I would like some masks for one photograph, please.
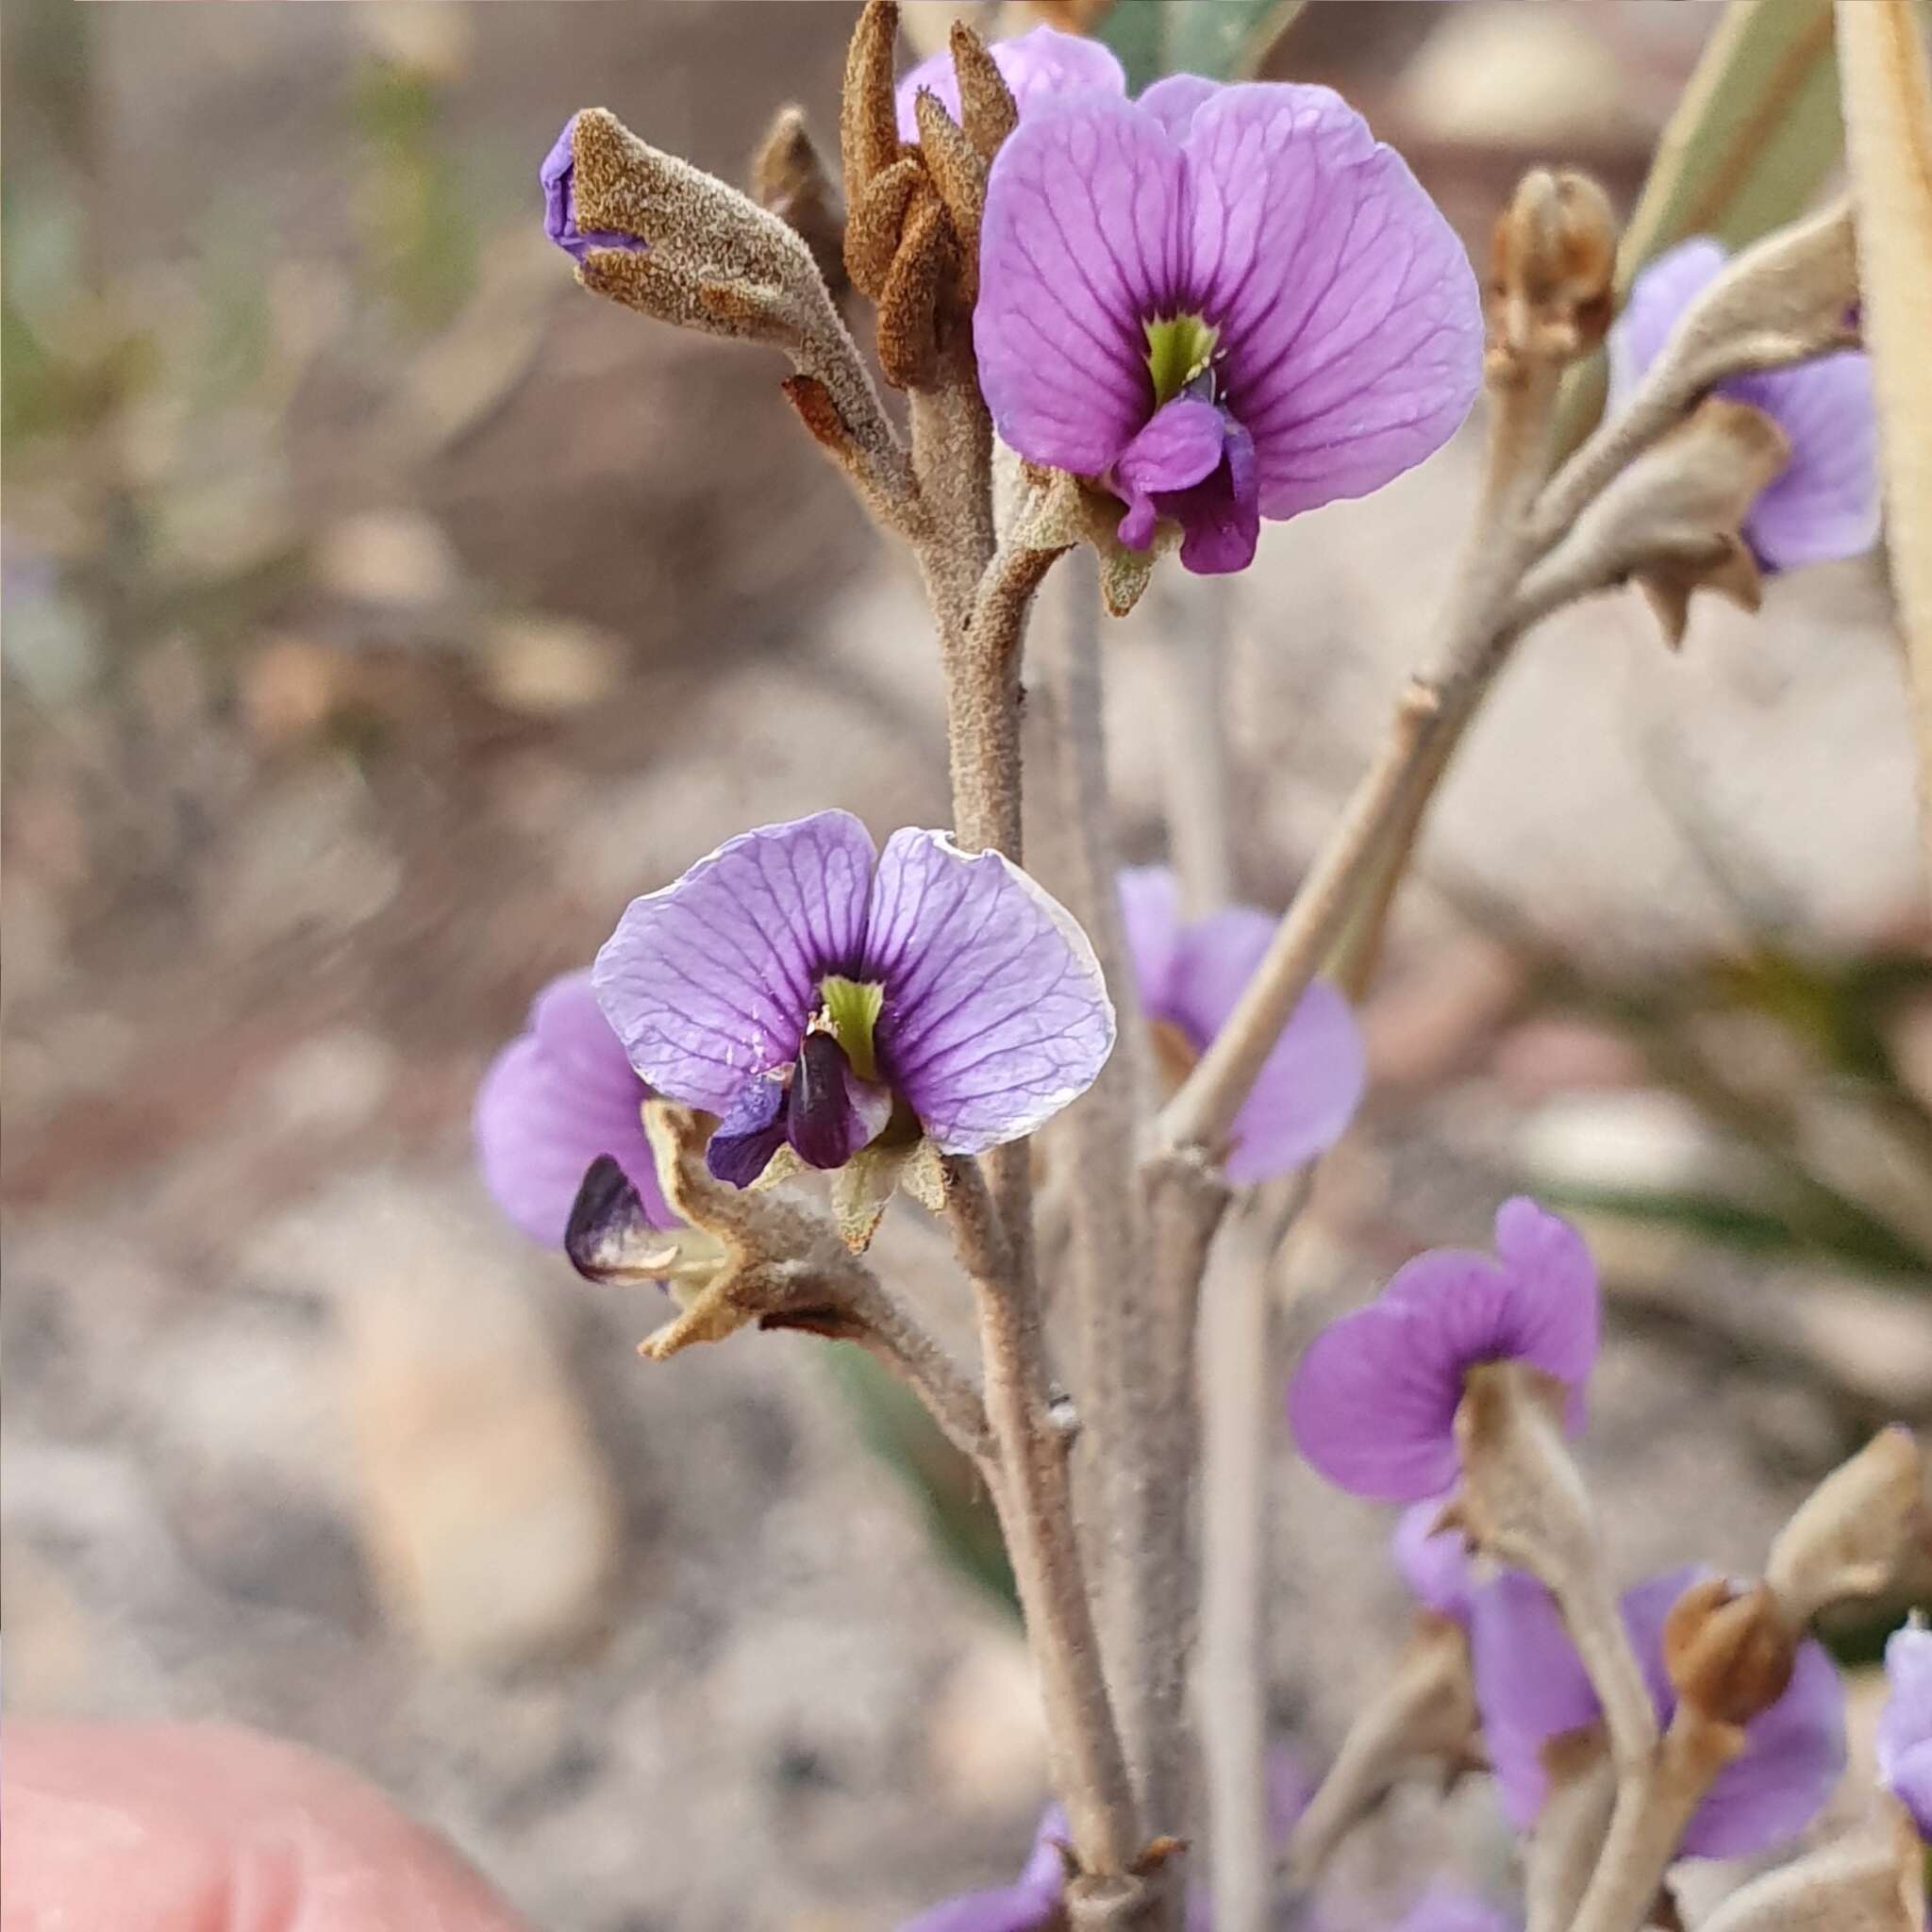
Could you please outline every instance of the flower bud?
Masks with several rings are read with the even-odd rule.
[[[809,131],[802,109],[794,104],[782,107],[752,158],[752,192],[761,207],[775,214],[803,238],[831,293],[840,295],[847,280],[843,258],[845,209],[843,197]]]
[[[1607,194],[1592,179],[1577,172],[1537,169],[1526,174],[1493,230],[1491,298],[1491,378],[1529,362],[1564,363],[1585,355],[1602,341],[1609,324],[1618,229]]]
[[[1761,1583],[1740,1593],[1722,1576],[1692,1584],[1671,1609],[1662,1633],[1665,1668],[1680,1703],[1710,1721],[1740,1728],[1775,1703],[1790,1684],[1797,1639],[1771,1589]]]

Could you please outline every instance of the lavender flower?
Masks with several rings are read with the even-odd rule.
[[[1435,1527],[1451,1497],[1445,1494],[1414,1505],[1403,1512],[1391,1541],[1391,1553],[1408,1589],[1421,1606],[1467,1627],[1472,1613],[1474,1585],[1467,1545],[1459,1529]]]
[[[809,1166],[834,1170],[884,1133],[910,1143],[922,1129],[942,1154],[973,1154],[1029,1133],[1091,1085],[1111,1048],[1115,1024],[1099,968],[1084,934],[1060,906],[997,852],[966,857],[940,831],[898,830],[879,854],[862,824],[848,813],[829,811],[735,837],[669,887],[633,901],[593,968],[595,993],[640,1074],[661,1095],[721,1117],[707,1158],[714,1174],[741,1187],[756,1180],[783,1143]]]
[[[1453,1424],[1468,1371],[1484,1362],[1521,1359],[1571,1386],[1571,1431],[1583,1425],[1582,1384],[1595,1357],[1600,1324],[1595,1266],[1575,1229],[1524,1196],[1504,1202],[1494,1220],[1498,1259],[1452,1248],[1428,1251],[1402,1267],[1374,1302],[1329,1325],[1307,1348],[1291,1385],[1289,1406],[1292,1431],[1304,1456],[1332,1482],[1362,1495],[1393,1501],[1414,1501],[1449,1490],[1459,1476]]]
[[[905,1924],[900,1932],[1038,1932],[1057,1922],[1068,1873],[1058,1846],[1068,1839],[1068,1824],[1061,1808],[1050,1806],[1040,1822],[1028,1857],[1018,1878],[1008,1886],[958,1895],[938,1904]]]
[[[1022,36],[992,42],[989,50],[1023,117],[1039,102],[1054,96],[1091,88],[1124,97],[1126,80],[1117,58],[1102,42],[1041,25]],[[957,75],[950,53],[942,50],[919,63],[900,81],[895,94],[900,139],[912,143],[920,140],[914,101],[921,91],[933,92],[956,123],[961,118],[961,103]]]
[[[1207,574],[1242,569],[1254,555],[1259,524],[1374,490],[1433,452],[1462,421],[1479,384],[1482,327],[1475,282],[1460,242],[1402,161],[1337,94],[1317,86],[1215,83],[1174,75],[1132,104],[1100,88],[1038,101],[994,158],[986,203],[974,340],[983,388],[1000,436],[1024,458],[1100,482],[1126,504],[1120,542],[1145,550],[1162,518],[1181,525],[1183,565]]]
[[[1476,1896],[1443,1885],[1430,1887],[1390,1932],[1513,1932],[1518,1923],[1507,1918]]]
[[[533,1002],[526,1030],[500,1050],[478,1089],[472,1124],[485,1184],[508,1218],[534,1239],[551,1246],[562,1246],[572,1208],[587,1173],[602,1155],[615,1159],[635,1190],[652,1226],[670,1226],[675,1219],[663,1202],[640,1115],[647,1091],[596,1002],[588,971],[553,979]]]
[[[1162,1067],[1177,1085],[1225,1022],[1265,952],[1277,922],[1255,908],[1232,908],[1186,925],[1180,921],[1176,880],[1165,867],[1130,870],[1121,874],[1120,889],[1126,937],[1143,1009],[1153,1024]],[[1332,985],[1317,981],[1303,996],[1237,1118],[1225,1165],[1230,1180],[1245,1185],[1291,1172],[1339,1141],[1360,1101],[1365,1082],[1364,1051],[1349,1003]]]
[[[1861,352],[1844,351],[1788,369],[1739,375],[1720,384],[1717,392],[1759,408],[1775,421],[1791,444],[1789,464],[1757,497],[1743,525],[1743,535],[1764,570],[1776,571],[1858,555],[1877,539],[1880,513],[1876,423],[1869,360]],[[1714,240],[1697,237],[1662,255],[1640,275],[1608,340],[1611,403],[1625,396],[1659,353],[1682,313],[1724,265],[1725,250]]]
[[[1881,1780],[1905,1806],[1921,1836],[1932,1842],[1932,1632],[1920,1621],[1890,1634],[1884,1657],[1890,1691],[1880,1716],[1877,1733],[1877,1756]]]
[[[1486,1740],[1506,1810],[1519,1827],[1527,1829],[1541,1809],[1547,1783],[1540,1754],[1545,1740],[1596,1721],[1601,1710],[1554,1600],[1540,1583],[1513,1571],[1480,1588],[1475,1596],[1472,1641],[1476,1693]],[[1843,1691],[1836,1667],[1815,1640],[1798,1646],[1790,1681],[1781,1697],[1745,1726],[1746,1747],[1715,1779],[1682,1838],[1682,1850],[1692,1857],[1736,1857],[1769,1848],[1797,1834],[1824,1804],[1845,1763]],[[1662,1726],[1669,1723],[1675,1704],[1663,1659],[1663,1630],[1672,1605],[1707,1573],[1690,1566],[1658,1575],[1626,1591],[1622,1600],[1623,1617]]]
[[[645,245],[635,237],[616,231],[580,230],[576,223],[572,183],[575,164],[573,145],[576,116],[568,121],[544,159],[539,175],[545,197],[545,225],[547,237],[581,263],[591,247],[605,247],[639,250]]]

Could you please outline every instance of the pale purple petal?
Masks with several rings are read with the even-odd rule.
[[[1422,1896],[1390,1932],[1515,1932],[1521,1922],[1510,1918],[1474,1894],[1445,1886],[1433,1887]]]
[[[592,246],[641,250],[645,245],[637,238],[618,231],[581,230],[576,224],[573,190],[574,167],[574,143],[575,116],[568,122],[541,166],[540,176],[545,198],[545,226],[548,237],[579,262]]]
[[[965,856],[942,833],[908,829],[892,834],[879,861],[864,950],[864,977],[883,981],[887,991],[875,1032],[881,1074],[908,1102],[941,1153],[973,1154],[1030,1133],[1091,1085],[1113,1046],[1114,1014],[1092,947],[1068,912],[997,852]]]
[[[1380,487],[1439,448],[1466,416],[1481,380],[1482,322],[1476,282],[1460,242],[1397,153],[1375,142],[1361,116],[1327,88],[1257,82],[1224,88],[1197,108],[1186,135],[1188,302],[1221,329],[1216,367],[1229,408],[1255,438],[1261,515],[1277,519]]]
[[[1391,1553],[1410,1592],[1422,1606],[1466,1625],[1472,1614],[1474,1586],[1468,1547],[1459,1529],[1435,1527],[1454,1493],[1449,1491],[1404,1510],[1391,1540]]]
[[[1258,541],[1260,516],[1254,441],[1245,426],[1224,410],[1220,411],[1224,441],[1223,461],[1199,482],[1177,491],[1161,492],[1156,501],[1159,514],[1178,523],[1184,534],[1178,556],[1184,568],[1200,575],[1239,572],[1252,562]]]
[[[1791,446],[1788,464],[1757,499],[1744,522],[1744,535],[1767,570],[1785,570],[1857,555],[1876,541],[1880,521],[1876,420],[1868,358],[1849,350],[1783,370],[1737,376],[1720,385],[1718,392],[1764,410],[1782,428]],[[1720,243],[1698,237],[1663,255],[1641,274],[1609,338],[1611,406],[1621,403],[1657,357],[1692,299],[1718,275],[1726,258]]]
[[[1608,335],[1609,407],[1619,407],[1656,359],[1687,307],[1721,272],[1726,258],[1723,245],[1705,236],[1688,240],[1656,258],[1636,276],[1631,291]]]
[[[980,292],[973,323],[981,384],[1001,439],[1032,462],[1099,476],[1114,463],[1153,410],[1143,321],[1174,311],[1181,260],[1182,156],[1155,117],[1127,102],[1088,92],[1024,119],[1000,148],[991,171],[981,242]]]
[[[575,973],[552,981],[533,1003],[527,1030],[501,1050],[479,1086],[472,1122],[485,1184],[508,1216],[536,1241],[559,1246],[580,1183],[598,1155],[610,1154],[639,1191],[653,1225],[670,1225],[674,1219],[662,1202],[640,1114],[646,1091],[592,995],[590,973]]]
[[[1090,88],[1124,97],[1126,80],[1117,58],[1103,42],[1041,25],[1022,36],[991,43],[990,50],[1023,116],[1044,100]],[[915,143],[919,137],[914,101],[920,90],[933,92],[957,123],[962,108],[951,51],[943,50],[920,62],[900,82],[896,91],[898,128],[902,141]]]
[[[1154,866],[1124,870],[1118,877],[1127,949],[1142,1008],[1152,1017],[1173,1019],[1171,990],[1182,946],[1178,882],[1169,867]]]
[[[1789,463],[1755,499],[1742,531],[1761,562],[1772,570],[1789,570],[1862,554],[1877,541],[1881,520],[1876,411],[1869,357],[1848,350],[1785,370],[1738,378],[1723,386],[1723,392],[1764,409],[1782,427],[1792,448]]]
[[[1058,1846],[1070,1837],[1064,1811],[1056,1804],[1042,1815],[1027,1861],[1018,1879],[1008,1886],[959,1895],[930,1907],[901,1926],[901,1932],[1036,1932],[1051,1921],[1061,1901],[1066,1882],[1066,1865]]]
[[[1600,1297],[1596,1267],[1580,1234],[1564,1219],[1548,1213],[1525,1196],[1507,1199],[1497,1210],[1494,1226],[1497,1249],[1512,1284],[1514,1312],[1510,1353],[1579,1390],[1594,1363],[1600,1340]],[[1572,1413],[1572,1431],[1581,1427],[1581,1413]]]
[[[668,887],[632,901],[598,958],[592,974],[598,999],[643,1078],[667,1098],[724,1115],[748,1076],[792,1060],[818,1001],[817,981],[827,974],[852,974],[861,953],[874,847],[862,824],[845,811],[828,811],[734,837]]]
[[[1540,1584],[1514,1572],[1477,1591],[1471,1634],[1475,1684],[1484,1734],[1507,1810],[1520,1827],[1534,1822],[1547,1784],[1538,1754],[1546,1740],[1595,1719],[1599,1707],[1553,1601]],[[1770,1848],[1796,1835],[1819,1811],[1841,1774],[1845,1759],[1843,1693],[1838,1672],[1824,1648],[1808,1638],[1799,1646],[1790,1683],[1777,1702],[1746,1725],[1746,1748],[1715,1779],[1680,1841],[1687,1856],[1737,1857]],[[1620,1607],[1660,1724],[1668,1724],[1674,1705],[1662,1660],[1662,1633],[1669,1612],[1684,1592],[1708,1574],[1692,1565],[1653,1577],[1624,1593]]]
[[[1159,408],[1121,454],[1114,466],[1113,482],[1129,508],[1118,525],[1119,541],[1131,548],[1145,549],[1151,541],[1158,513],[1155,495],[1181,491],[1208,477],[1222,463],[1225,438],[1222,412],[1212,404],[1182,395]]]
[[[1366,1084],[1366,1059],[1360,1036],[1347,1000],[1329,983],[1318,980],[1304,993],[1236,1120],[1227,1173],[1236,1183],[1248,1184],[1291,1171],[1339,1141],[1357,1109]],[[1186,931],[1176,970],[1169,1014],[1200,1051],[1218,1034],[1268,949],[1278,921],[1254,908],[1233,908],[1210,916]]]
[[[1894,1631],[1888,1640],[1884,1660],[1890,1691],[1879,1718],[1876,1740],[1878,1767],[1881,1780],[1907,1808],[1922,1837],[1932,1840],[1932,1631],[1918,1624]]]
[[[1184,139],[1197,109],[1219,92],[1222,84],[1191,74],[1172,74],[1154,82],[1138,96],[1138,105],[1159,120],[1176,143]]]
[[[1601,1708],[1553,1598],[1540,1583],[1519,1572],[1507,1572],[1474,1591],[1470,1629],[1474,1685],[1484,1740],[1506,1814],[1519,1829],[1528,1829],[1540,1812],[1548,1782],[1539,1756],[1545,1740],[1597,1721]]]

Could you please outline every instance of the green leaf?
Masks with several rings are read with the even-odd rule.
[[[1255,77],[1271,49],[1300,12],[1305,0],[1116,0],[1096,26],[1096,37],[1111,48],[1125,69],[1130,92],[1136,92],[1164,75],[1188,72],[1219,80],[1240,80]]]
[[[869,1448],[895,1473],[919,1503],[940,1556],[1012,1615],[1018,1617],[1017,1592],[994,1510],[974,1466],[940,1431],[917,1398],[864,1351],[849,1343],[834,1343],[824,1352],[834,1378]]]

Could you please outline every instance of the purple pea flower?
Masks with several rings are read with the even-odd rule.
[[[1596,1721],[1601,1709],[1554,1600],[1539,1582],[1512,1571],[1477,1590],[1472,1631],[1475,1689],[1486,1740],[1506,1810],[1515,1824],[1526,1830],[1541,1807],[1547,1783],[1540,1754],[1546,1740]],[[1845,1767],[1844,1695],[1836,1667],[1822,1646],[1809,1638],[1799,1644],[1790,1683],[1781,1697],[1745,1726],[1746,1747],[1716,1777],[1680,1841],[1685,1855],[1716,1857],[1740,1857],[1776,1845],[1799,1833],[1826,1801]],[[1692,1565],[1653,1577],[1624,1593],[1622,1614],[1661,1725],[1669,1724],[1675,1703],[1662,1656],[1667,1614],[1685,1591],[1709,1574]]]
[[[1414,1505],[1403,1512],[1391,1540],[1391,1553],[1409,1591],[1421,1606],[1467,1627],[1470,1622],[1475,1588],[1467,1543],[1458,1528],[1439,1529],[1436,1525],[1452,1498],[1447,1493]]]
[[[1023,117],[1039,102],[1054,96],[1093,88],[1124,98],[1126,80],[1118,59],[1104,43],[1042,25],[1019,37],[992,42],[989,50]],[[942,50],[917,64],[899,83],[895,95],[900,139],[911,144],[920,140],[914,103],[920,91],[932,92],[956,123],[961,118],[961,103],[957,74],[950,53]]]
[[[581,263],[591,247],[605,247],[641,250],[644,245],[638,238],[616,231],[580,230],[576,222],[573,192],[574,158],[573,143],[576,116],[571,116],[541,166],[540,176],[545,198],[545,227],[548,238]]]
[[[1921,1837],[1932,1843],[1932,1631],[1917,1622],[1892,1633],[1887,1642],[1884,1661],[1890,1690],[1879,1719],[1876,1742],[1880,1778],[1907,1808]]]
[[[1017,1880],[1007,1886],[958,1895],[935,1905],[904,1924],[900,1932],[1036,1932],[1058,1922],[1068,1872],[1058,1845],[1069,1838],[1068,1825],[1063,1810],[1057,1805],[1049,1807],[1040,1822],[1029,1856]]]
[[[886,1131],[909,1144],[923,1129],[941,1154],[973,1154],[1028,1134],[1090,1086],[1113,1045],[1114,1016],[1093,952],[1072,916],[1001,854],[964,855],[941,831],[898,830],[878,853],[862,824],[845,811],[827,811],[735,837],[669,887],[633,901],[592,970],[597,997],[637,1071],[661,1096],[720,1116],[707,1158],[720,1179],[749,1186],[786,1142],[808,1166],[834,1170]]]
[[[1159,867],[1129,870],[1119,878],[1125,933],[1143,1008],[1154,1025],[1164,1069],[1178,1081],[1222,1027],[1267,949],[1277,921],[1255,908],[1230,908],[1191,924],[1180,921],[1177,884],[1171,871]],[[1365,1082],[1364,1051],[1349,1003],[1334,986],[1318,980],[1302,998],[1236,1120],[1225,1171],[1236,1184],[1250,1184],[1291,1172],[1339,1141],[1360,1101]]]
[[[1791,445],[1788,465],[1758,496],[1742,525],[1742,533],[1763,569],[1775,572],[1862,554],[1877,540],[1880,517],[1876,420],[1869,360],[1860,351],[1841,351],[1788,369],[1738,375],[1719,385],[1717,392],[1758,408],[1778,424]],[[1714,239],[1695,238],[1662,255],[1639,276],[1608,340],[1611,403],[1620,402],[1655,360],[1684,310],[1724,267],[1726,252]]]
[[[1330,1481],[1357,1494],[1391,1501],[1412,1501],[1443,1492],[1457,1483],[1459,1468],[1453,1425],[1468,1372],[1481,1363],[1522,1359],[1570,1386],[1570,1431],[1583,1426],[1582,1386],[1597,1352],[1600,1311],[1595,1267],[1577,1231],[1524,1196],[1505,1201],[1495,1218],[1496,1258],[1457,1249],[1431,1250],[1404,1264],[1374,1303],[1331,1324],[1306,1350],[1290,1388],[1289,1405],[1291,1428],[1304,1457]]]
[[[1181,525],[1183,565],[1207,575],[1241,569],[1253,558],[1260,518],[1279,519],[1378,488],[1437,449],[1463,420],[1478,387],[1483,332],[1476,284],[1461,243],[1404,163],[1337,94],[1314,85],[1216,84],[1183,75],[1158,82],[1134,104],[1098,88],[1040,100],[1002,146],[990,172],[974,338],[982,385],[1000,437],[1024,458],[1099,482],[1125,503],[1119,541],[1144,550],[1162,518]]]
[[[1509,1919],[1473,1894],[1441,1884],[1429,1888],[1390,1932],[1515,1932],[1520,1922]]]
[[[536,996],[525,1031],[499,1051],[478,1089],[473,1119],[475,1140],[486,1186],[508,1218],[537,1241],[560,1247],[584,1175],[601,1155],[615,1159],[638,1193],[650,1224],[668,1228],[675,1220],[663,1201],[640,1114],[649,1091],[632,1069],[624,1047],[595,1001],[589,971],[557,977]]]

